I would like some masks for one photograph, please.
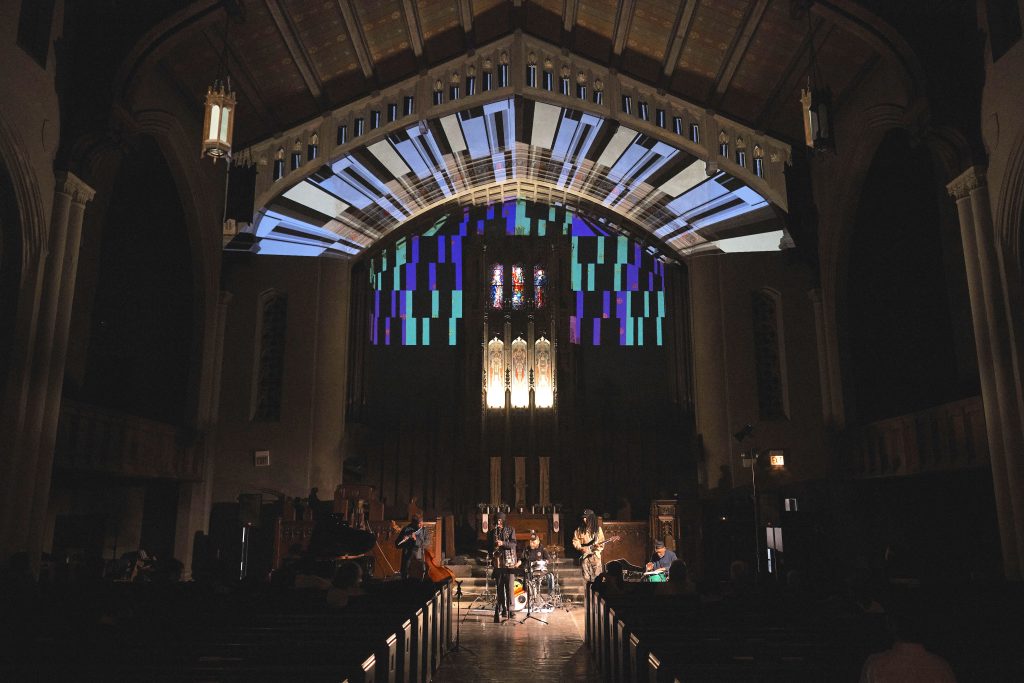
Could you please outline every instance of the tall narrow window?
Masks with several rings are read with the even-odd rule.
[[[522,337],[518,337],[511,343],[510,381],[511,406],[515,408],[524,408],[529,406],[529,382],[527,362],[528,358],[528,345]]]
[[[493,264],[490,268],[490,280],[488,298],[488,304],[490,308],[498,310],[502,309],[504,305],[503,288],[504,281],[503,278],[503,266],[500,264]]]
[[[782,335],[780,319],[780,301],[778,293],[767,288],[753,293],[752,304],[755,355],[759,410],[761,420],[783,419],[787,417],[788,408]]]
[[[280,420],[282,397],[283,366],[287,316],[287,295],[270,289],[261,296],[259,314],[259,337],[257,338],[253,417],[253,421],[275,422]]]
[[[488,408],[505,408],[505,377],[504,344],[501,340],[495,338],[488,343],[487,352],[487,366],[486,401]]]
[[[547,277],[545,268],[541,265],[535,265],[533,272],[534,298],[534,304],[536,309],[541,309],[545,307],[547,298]]]
[[[535,404],[537,408],[550,408],[553,404],[553,385],[552,372],[551,343],[542,335],[535,343]]]
[[[522,310],[525,304],[525,279],[522,264],[517,264],[512,266],[512,294],[511,302],[513,310]]]

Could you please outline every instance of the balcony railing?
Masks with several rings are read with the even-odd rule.
[[[98,407],[65,400],[62,404],[57,436],[54,466],[55,470],[102,473],[123,477],[162,478],[195,481],[200,480],[203,468],[202,451],[194,445],[184,445],[180,428],[167,424]]]
[[[900,476],[927,472],[952,470],[989,465],[989,454],[983,406],[979,395],[919,412],[874,422],[862,427],[860,443],[851,463],[854,476],[865,477]]]

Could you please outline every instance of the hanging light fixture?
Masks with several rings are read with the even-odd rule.
[[[807,87],[801,90],[801,106],[806,145],[814,151],[835,151],[835,144],[833,122],[832,94],[830,89],[822,84],[823,80],[818,67],[814,45],[814,35],[810,10],[813,0],[805,0],[805,9],[808,23],[809,65]]]
[[[227,0],[224,4],[226,13],[222,56],[219,67],[221,73],[208,88],[206,96],[201,157],[210,156],[214,162],[221,158],[231,160],[231,147],[236,109],[236,96],[231,87],[230,76],[227,69],[228,27],[230,23],[231,3]]]

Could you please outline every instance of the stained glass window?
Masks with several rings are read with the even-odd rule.
[[[523,267],[520,263],[512,266],[512,306],[513,310],[520,310],[524,307],[525,301],[525,280],[523,271]]]
[[[544,308],[546,304],[546,292],[547,280],[546,271],[542,265],[535,265],[533,273],[534,295],[534,300],[535,308],[540,309]]]
[[[490,276],[489,307],[500,310],[504,307],[503,288],[504,281],[503,278],[503,266],[500,264],[493,264],[490,268]]]

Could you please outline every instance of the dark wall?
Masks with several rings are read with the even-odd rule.
[[[184,424],[193,334],[193,290],[191,257],[183,210],[170,170],[152,138],[142,138],[124,160],[112,190],[112,200],[102,228],[100,264],[93,306],[86,367],[82,387],[69,387],[69,394],[84,401],[176,425]]]
[[[868,173],[857,214],[856,230],[851,239],[846,294],[845,320],[851,365],[848,375],[857,417],[862,423],[916,411],[976,393],[976,380],[965,379],[958,370],[957,337],[970,333],[968,325],[954,324],[948,290],[951,277],[963,271],[963,257],[958,245],[943,238],[944,217],[939,204],[938,184],[926,146],[913,146],[906,131],[893,131],[885,137]]]
[[[17,204],[11,180],[5,167],[0,163],[0,387],[5,387],[12,347],[17,307],[17,297],[20,281],[20,267],[22,254],[21,227]]]

